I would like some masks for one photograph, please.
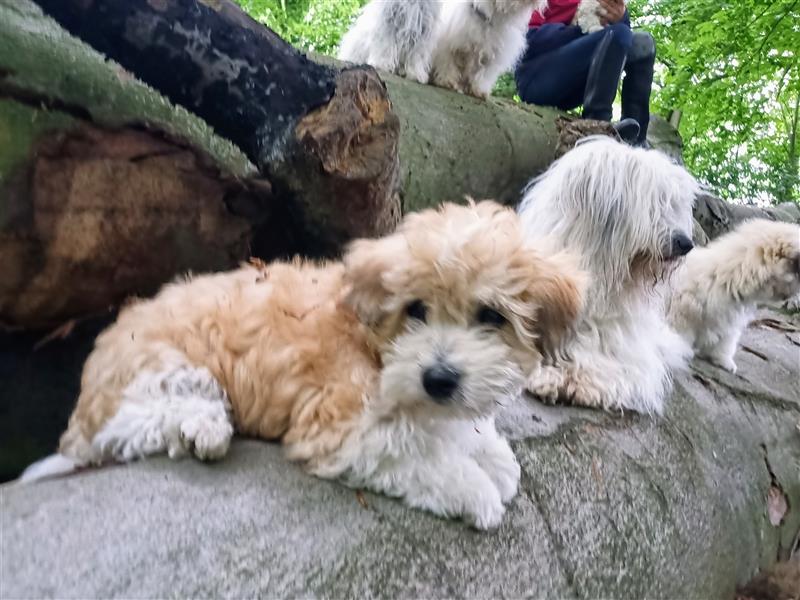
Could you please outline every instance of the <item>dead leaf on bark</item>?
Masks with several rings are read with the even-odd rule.
[[[763,318],[761,319],[757,319],[751,322],[748,327],[754,328],[757,327],[772,329],[780,331],[793,332],[800,332],[800,328],[786,322],[771,318]]]
[[[37,351],[47,344],[57,339],[64,339],[72,333],[77,322],[77,319],[70,319],[52,331],[40,340],[34,345],[33,350]]]
[[[770,523],[776,527],[781,525],[785,516],[788,511],[788,503],[785,494],[778,486],[772,485],[768,493],[767,502],[767,512]]]
[[[604,488],[603,483],[603,479],[601,469],[601,461],[597,455],[593,455],[591,467],[593,479],[594,479],[598,487],[600,492],[603,493]]]
[[[769,362],[769,358],[764,354],[760,352],[749,346],[742,344],[741,349],[761,359],[766,362]]]
[[[366,509],[370,508],[363,493],[361,490],[357,490],[356,493],[356,498],[358,502],[362,507],[362,508]]]
[[[703,386],[708,389],[713,389],[714,386],[712,381],[697,371],[693,369],[692,378],[699,382]]]

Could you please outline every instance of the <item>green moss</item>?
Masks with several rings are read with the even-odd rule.
[[[38,97],[86,111],[94,122],[108,126],[119,126],[137,123],[161,130],[207,152],[223,169],[237,176],[245,176],[256,170],[242,152],[232,144],[214,134],[213,130],[200,119],[183,109],[175,106],[153,89],[134,78],[120,67],[64,31],[51,19],[43,15],[38,7],[27,0],[0,0],[0,89],[6,88],[7,94],[14,95],[15,90],[23,90],[27,97]],[[10,151],[3,143],[0,147],[0,155]],[[11,148],[12,157],[17,150]]]
[[[4,99],[0,99],[0,185],[1,187],[17,165],[28,157],[31,145],[39,136],[43,132],[55,129],[62,129],[72,124],[75,120],[61,112],[47,111]]]

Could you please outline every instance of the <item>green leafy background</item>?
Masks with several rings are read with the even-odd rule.
[[[800,0],[628,0],[634,26],[649,29],[657,41],[658,61],[652,101],[653,111],[667,118],[679,111],[679,129],[685,144],[685,160],[691,171],[723,197],[738,202],[775,203],[785,201],[800,202],[798,130],[800,126]],[[236,0],[248,13],[300,49],[333,55],[340,38],[366,0]],[[494,93],[499,96],[515,97],[514,79],[508,74],[499,80]]]

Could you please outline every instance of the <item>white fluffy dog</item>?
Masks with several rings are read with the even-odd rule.
[[[121,312],[117,322],[100,335],[83,371],[80,397],[56,455],[30,468],[22,479],[35,479],[79,466],[134,459],[162,452],[174,457],[192,453],[202,460],[225,456],[234,430],[249,436],[282,441],[289,459],[301,461],[310,473],[403,498],[408,504],[445,516],[461,516],[480,530],[499,525],[507,503],[516,493],[521,470],[507,442],[496,433],[493,415],[500,399],[521,390],[525,373],[540,361],[535,339],[559,337],[578,314],[580,272],[570,271],[565,262],[541,256],[527,245],[516,213],[489,201],[467,206],[448,205],[406,217],[398,232],[382,239],[355,241],[341,263],[317,264],[299,262],[249,265],[232,272],[203,276],[166,286],[155,298],[130,305]]]
[[[542,243],[548,236],[556,249],[570,249],[581,255],[581,266],[592,277],[586,305],[573,336],[556,362],[534,370],[528,381],[528,390],[544,401],[559,401],[611,410],[628,409],[644,413],[662,413],[664,397],[671,385],[671,370],[685,366],[691,353],[686,343],[667,325],[662,287],[676,261],[692,249],[692,205],[699,186],[689,174],[658,151],[633,148],[606,137],[593,137],[583,140],[529,185],[519,209],[528,236]]]
[[[341,41],[338,56],[342,60],[359,63],[366,63],[380,69],[424,83],[428,82],[434,43],[434,36],[438,23],[441,1],[433,0],[372,0],[363,10]]]
[[[579,26],[584,33],[591,33],[602,30],[604,27],[601,20],[604,11],[597,0],[581,0],[577,8],[575,16],[572,23]]]
[[[440,17],[440,26],[436,38],[431,79],[434,84],[485,99],[489,95],[498,77],[504,72],[513,68],[525,49],[527,26],[533,12],[545,8],[547,4],[546,0],[445,0]]]
[[[759,302],[785,302],[800,292],[800,226],[794,224],[755,219],[741,224],[734,230],[716,239],[705,247],[694,250],[676,273],[674,289],[669,308],[670,321],[676,329],[693,347],[697,356],[704,358],[727,370],[736,372],[736,365],[733,358],[742,332],[752,318]]]

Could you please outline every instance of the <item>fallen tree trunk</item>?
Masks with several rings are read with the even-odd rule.
[[[311,61],[265,27],[254,21],[229,0],[198,2],[194,0],[129,0],[113,2],[74,0],[36,0],[39,5],[64,28],[115,61],[179,105],[194,113],[242,150],[270,182],[277,197],[272,202],[283,204],[286,220],[295,220],[299,245],[291,250],[319,256],[335,255],[346,241],[357,236],[377,236],[392,230],[399,219],[397,140],[400,126],[390,107],[385,87],[371,68],[335,69]]]
[[[352,235],[377,235],[395,222],[398,188],[407,211],[468,194],[516,202],[520,188],[552,161],[558,142],[555,111],[494,100],[485,102],[385,75],[385,87],[371,69],[312,70],[332,77],[333,94],[319,105],[283,106],[294,122],[283,139],[267,126],[241,127],[235,110],[239,76],[262,58],[237,53],[263,51],[283,65],[308,66],[296,53],[280,57],[281,42],[237,14],[226,0],[209,0],[200,6],[171,0],[118,2],[42,0],[52,10],[72,11],[72,27],[114,48],[114,35],[128,35],[127,55],[165,87],[147,47],[173,44],[186,50],[157,65],[162,73],[188,75],[201,91],[170,87],[171,98],[203,116],[236,144],[215,136],[204,120],[182,110],[69,36],[25,0],[0,0],[0,140],[15,140],[0,144],[0,319],[17,330],[0,334],[0,478],[11,477],[30,461],[52,450],[76,396],[81,366],[98,331],[115,316],[107,310],[132,293],[147,294],[180,271],[228,268],[251,253],[267,258],[292,253],[335,254]],[[795,424],[798,418],[796,366],[797,324],[774,319],[772,329],[748,331],[736,378],[703,364],[680,381],[666,417],[662,421],[520,404],[505,422],[525,471],[521,491],[501,532],[483,537],[371,495],[364,510],[350,490],[309,479],[284,463],[273,445],[237,442],[229,460],[215,467],[155,461],[48,484],[32,495],[2,487],[2,555],[0,578],[10,596],[98,595],[337,595],[409,593],[420,595],[725,597],[756,568],[786,554],[800,525]],[[228,61],[213,63],[191,43],[197,35],[163,30],[170,18],[186,27],[210,19],[215,33],[245,42],[225,45]],[[226,567],[197,574],[195,540],[184,533],[199,522],[210,540],[204,560]],[[322,526],[324,543],[286,556],[284,539],[318,538]],[[713,227],[729,226],[744,213],[714,204]],[[220,511],[231,488],[246,494],[236,511]],[[80,528],[52,537],[52,524],[83,520]],[[271,532],[265,546],[248,534],[255,525]],[[153,528],[165,532],[157,549],[144,534]],[[668,133],[662,137],[674,156],[680,141]],[[87,564],[101,565],[85,578],[72,577]],[[341,515],[357,526],[342,538]],[[106,30],[99,24],[106,8],[112,25]],[[270,120],[265,110],[254,110],[255,119]],[[223,542],[231,533],[246,546]],[[110,499],[97,511],[97,494]],[[255,92],[249,101],[267,102]]]
[[[791,202],[784,203],[776,206],[761,207],[757,206],[731,204],[709,193],[702,193],[696,200],[694,211],[695,218],[702,226],[708,237],[712,239],[729,231],[744,220],[756,218],[800,223],[800,206]]]
[[[182,271],[227,269],[252,254],[267,259],[299,253],[312,256],[333,256],[352,237],[381,235],[393,229],[399,217],[397,137],[400,125],[390,109],[384,85],[372,69],[335,70],[308,61],[280,39],[223,3],[219,12],[187,2],[135,3],[56,2],[49,6],[75,27],[91,16],[91,31],[102,33],[99,43],[121,38],[131,66],[141,69],[234,140],[237,146],[216,137],[205,122],[181,110],[67,34],[28,1],[0,0],[0,128],[14,143],[0,145],[0,320],[6,327],[45,328],[101,311],[132,294],[147,294]],[[244,77],[246,59],[271,70],[274,78]],[[211,39],[241,56],[220,55],[211,63]],[[184,35],[164,32],[169,18]],[[303,99],[295,105],[283,93],[285,89]],[[241,73],[233,78],[233,63]]]
[[[553,160],[556,112],[499,101],[486,102],[387,76],[393,107],[374,70],[313,65],[226,1],[196,6],[194,2],[39,2],[70,27],[109,52],[230,137],[237,146],[214,137],[205,122],[174,108],[119,67],[77,42],[25,0],[0,0],[0,124],[16,136],[18,146],[1,148],[0,195],[10,217],[0,223],[0,243],[5,248],[0,264],[0,321],[8,327],[47,328],[115,306],[129,294],[148,294],[180,271],[228,268],[251,253],[265,259],[294,254],[335,255],[351,237],[379,235],[393,228],[399,214],[398,182],[408,211],[469,194],[514,202],[526,181]],[[328,97],[313,90],[315,81],[292,73],[306,68],[334,91],[325,104],[311,107]],[[298,109],[272,91],[286,85],[306,101]],[[276,79],[245,77],[255,66],[268,61]],[[218,37],[224,51],[211,62]],[[242,98],[260,109],[236,108]],[[281,135],[269,126],[284,123]],[[252,82],[260,94],[249,94]]]
[[[519,491],[497,533],[478,533],[459,523],[407,508],[399,502],[310,477],[286,461],[276,444],[247,440],[235,440],[228,457],[215,464],[157,458],[119,467],[109,467],[27,487],[1,486],[0,580],[6,597],[337,597],[688,598],[731,600],[737,583],[745,583],[757,569],[789,556],[800,524],[800,432],[800,388],[794,359],[800,340],[799,324],[764,312],[761,321],[745,332],[737,376],[700,362],[691,373],[680,376],[663,418],[610,414],[577,408],[549,407],[523,398],[505,408],[500,425],[511,437],[523,471]]]

